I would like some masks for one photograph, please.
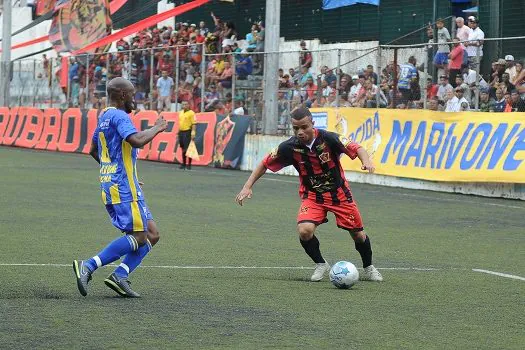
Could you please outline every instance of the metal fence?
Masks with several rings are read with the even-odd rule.
[[[525,37],[500,39],[485,39],[482,46],[470,46],[470,55],[455,68],[439,60],[445,58],[457,64],[458,60],[451,60],[444,47],[451,51],[462,43],[425,43],[413,45],[382,45],[361,43],[354,49],[336,48],[316,51],[256,52],[243,51],[208,54],[202,44],[156,48],[63,58],[22,60],[14,61],[11,85],[11,106],[33,106],[41,108],[56,107],[103,108],[107,105],[106,87],[109,80],[118,76],[129,79],[136,87],[136,99],[139,109],[179,111],[181,101],[189,101],[192,109],[199,111],[215,111],[220,114],[235,113],[253,117],[254,122],[249,132],[256,133],[262,131],[264,98],[263,79],[265,62],[276,55],[282,70],[276,75],[278,115],[266,117],[277,119],[278,133],[290,134],[290,111],[300,104],[311,107],[415,108],[424,108],[436,110],[448,110],[450,99],[464,97],[469,105],[459,104],[460,110],[500,111],[502,104],[506,110],[521,110],[521,97],[525,97],[525,72],[520,57],[491,59],[498,64],[486,64],[491,57],[489,48],[505,40],[525,41]],[[161,89],[157,88],[160,79],[174,80],[168,96],[162,96]],[[67,75],[62,72],[64,59],[69,60]],[[511,95],[513,91],[518,93],[519,102]],[[463,90],[463,95],[456,94],[456,90]],[[414,75],[406,78],[410,70]]]

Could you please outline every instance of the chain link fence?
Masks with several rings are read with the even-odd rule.
[[[379,45],[375,43],[356,43],[355,49],[330,48],[316,51],[301,50],[270,53],[240,50],[218,54],[206,54],[204,44],[185,45],[62,58],[20,60],[13,62],[11,83],[11,106],[32,106],[40,108],[104,108],[107,104],[106,83],[111,79],[120,76],[130,80],[136,87],[135,99],[140,110],[179,111],[181,101],[188,101],[194,111],[214,111],[220,114],[234,113],[253,117],[251,133],[260,133],[264,123],[263,108],[265,99],[263,85],[265,64],[272,55],[278,55],[279,71],[275,78],[278,89],[275,99],[278,106],[278,116],[268,116],[277,120],[279,134],[291,134],[290,111],[300,105],[311,107],[340,107],[428,109],[442,111],[474,110],[487,111],[524,111],[525,84],[524,57],[514,56],[512,52],[505,52],[497,57],[491,47],[503,47],[503,41],[513,42],[512,48],[525,44],[525,36],[469,42],[425,43],[410,45]],[[67,72],[61,71],[67,59]],[[455,56],[460,51],[462,59]]]

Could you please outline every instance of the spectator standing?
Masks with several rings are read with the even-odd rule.
[[[306,48],[306,42],[301,40],[300,45],[301,49],[300,58],[300,67],[304,67],[308,70],[312,67],[313,59],[312,53]]]
[[[485,36],[483,31],[478,27],[478,20],[474,16],[470,16],[468,20],[469,27],[471,28],[468,38],[468,42],[464,43],[465,48],[466,46],[468,57],[469,67],[474,70],[477,68],[480,63],[483,56],[483,44]],[[478,56],[478,48],[479,50],[479,59]]]
[[[505,56],[506,66],[505,73],[508,73],[510,78],[511,83],[512,82],[516,79],[517,75],[517,73],[513,55],[507,55]]]
[[[356,75],[352,76],[353,84],[350,88],[348,95],[348,99],[352,105],[356,103],[359,94],[363,88],[365,79],[364,80],[364,75],[360,74],[362,75]],[[349,85],[348,84],[347,79],[345,79],[345,86]],[[341,86],[343,86],[342,82],[343,80],[342,78],[341,80]]]
[[[434,58],[434,63],[438,71],[438,75],[446,74],[446,72],[448,61],[448,56],[450,52],[449,44],[448,44],[451,39],[448,29],[444,25],[444,20],[439,18],[436,22],[437,31],[437,35],[438,49],[436,54]]]
[[[516,72],[516,76],[514,80],[510,82],[512,82],[519,90],[520,85],[521,85],[524,83],[525,79],[525,72],[523,69],[523,62],[519,61],[517,61],[515,62]]]
[[[456,17],[456,28],[457,26],[456,32],[456,36],[459,40],[461,42],[467,41],[470,33],[473,30],[465,24],[464,22],[464,18],[460,17]]]
[[[450,60],[449,69],[449,82],[455,87],[456,76],[461,74],[461,70],[463,62],[465,51],[463,47],[459,42],[459,38],[453,38],[453,48],[449,55]]]
[[[209,32],[209,30],[206,26],[205,22],[203,21],[201,21],[199,25],[199,31],[201,36],[206,37]]]
[[[182,111],[178,114],[179,120],[179,131],[178,136],[179,140],[179,144],[182,150],[182,158],[183,162],[180,166],[180,169],[184,169],[191,170],[192,159],[186,156],[186,152],[190,144],[190,142],[194,140],[196,133],[196,125],[195,112],[190,109],[190,103],[185,99],[182,103]]]
[[[406,105],[409,100],[410,100],[412,96],[411,87],[411,83],[417,80],[418,76],[417,68],[415,68],[416,64],[416,60],[414,56],[409,56],[408,63],[400,65],[400,71],[398,84],[398,88],[402,96],[401,104]],[[393,102],[396,104],[398,102]]]
[[[371,79],[373,84],[377,85],[378,83],[378,75],[374,72],[373,67],[373,65],[367,65],[367,68],[364,73],[365,77],[365,79]]]
[[[169,111],[171,107],[171,97],[173,88],[175,84],[172,78],[168,76],[167,71],[162,71],[162,77],[158,79],[157,84],[158,93],[157,110],[158,112],[165,111]]]

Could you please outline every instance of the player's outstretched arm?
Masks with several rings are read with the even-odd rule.
[[[369,173],[374,173],[375,171],[375,167],[369,156],[368,152],[363,148],[362,147],[357,150],[357,155],[360,160],[361,160],[362,164],[361,170],[368,170]]]
[[[252,187],[258,180],[261,177],[265,174],[267,169],[262,161],[252,172],[250,176],[244,185],[242,189],[236,197],[237,203],[242,206],[243,202],[246,198],[250,199],[252,195]]]
[[[151,142],[156,135],[164,131],[167,127],[167,122],[161,115],[156,121],[154,126],[152,128],[142,131],[138,132],[127,137],[126,141],[134,148],[139,148]]]

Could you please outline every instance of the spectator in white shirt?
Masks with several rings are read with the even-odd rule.
[[[457,31],[456,32],[456,36],[461,42],[469,40],[468,39],[468,37],[472,29],[468,27],[468,26],[464,24],[464,19],[461,17],[457,17],[456,20]]]
[[[469,66],[470,68],[475,70],[480,63],[483,55],[483,51],[484,33],[478,26],[478,20],[474,16],[470,16],[468,20],[469,22],[469,26],[472,30],[469,34],[468,38],[468,42],[463,43],[467,50]]]
[[[514,56],[510,55],[506,55],[505,58],[506,64],[506,68],[505,72],[509,74],[510,78],[511,83],[512,82],[516,79],[517,75],[517,72],[514,59]]]
[[[470,109],[468,101],[463,96],[464,92],[462,87],[458,86],[455,90],[455,96],[446,103],[445,113],[446,112],[452,112],[467,111]]]

